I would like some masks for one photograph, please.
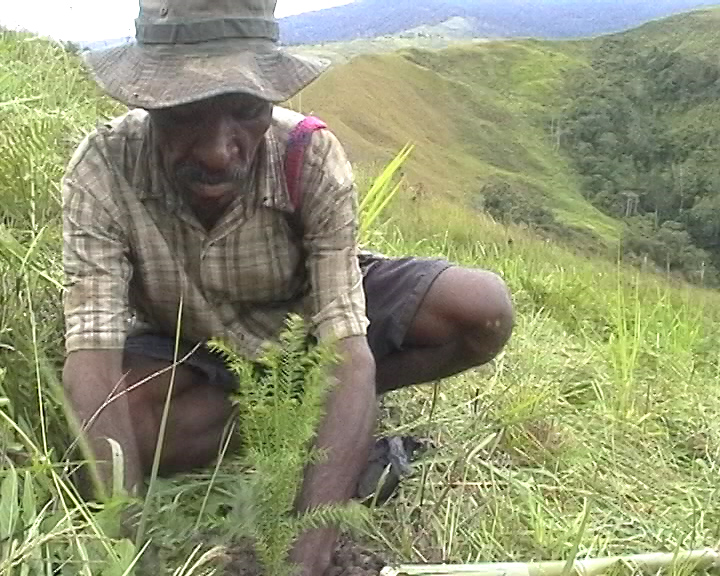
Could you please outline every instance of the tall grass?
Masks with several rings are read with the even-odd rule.
[[[379,218],[365,241],[388,255],[442,256],[467,266],[490,268],[502,274],[512,289],[518,320],[510,346],[494,363],[435,386],[400,392],[382,399],[382,431],[428,436],[438,448],[426,456],[389,506],[372,510],[372,524],[364,530],[365,539],[388,556],[406,561],[463,562],[581,558],[594,555],[717,546],[720,535],[718,477],[720,458],[720,352],[720,301],[717,294],[545,242],[526,230],[503,226],[447,196],[425,196],[402,184],[389,207],[390,220]],[[62,356],[60,229],[58,181],[73,147],[98,118],[118,112],[83,77],[74,58],[48,42],[2,32],[0,43],[0,459],[0,574],[131,574],[139,550],[117,533],[118,512],[111,504],[93,509],[82,503],[68,480],[69,466],[62,456],[69,439],[57,382]],[[232,549],[234,516],[227,513],[237,471],[231,465],[158,483],[155,504],[148,518],[148,533],[170,574],[210,574]],[[375,177],[360,170],[360,183]]]
[[[385,243],[396,255],[410,250],[426,255],[448,255],[466,265],[496,269],[510,283],[519,315],[511,346],[492,366],[461,376],[446,384],[437,407],[431,390],[404,392],[387,402],[397,424],[389,429],[430,436],[440,448],[391,509],[378,511],[377,530],[372,536],[379,545],[393,549],[399,557],[412,560],[469,562],[567,558],[587,512],[587,526],[579,541],[578,555],[582,556],[718,545],[717,481],[720,430],[713,415],[718,414],[718,356],[712,344],[718,337],[718,294],[678,284],[618,264],[582,257],[560,247],[541,243],[524,232],[489,223],[477,228],[483,217],[431,199],[428,206],[399,205],[403,215],[394,239]]]

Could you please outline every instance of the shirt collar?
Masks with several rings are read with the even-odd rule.
[[[294,208],[291,203],[285,175],[285,168],[284,157],[275,130],[275,123],[273,123],[266,133],[259,153],[260,159],[257,185],[258,189],[258,198],[262,206],[290,213],[294,212]]]

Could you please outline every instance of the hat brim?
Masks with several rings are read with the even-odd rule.
[[[131,107],[154,109],[180,105],[231,92],[246,93],[274,103],[285,102],[322,74],[330,65],[330,61],[291,54],[272,44],[242,40],[223,40],[202,44],[172,45],[142,45],[135,42],[103,50],[87,52],[84,57],[100,87],[112,97]]]

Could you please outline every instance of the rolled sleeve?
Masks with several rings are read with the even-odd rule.
[[[306,303],[313,334],[321,340],[341,340],[349,337],[366,335],[368,324],[362,276],[357,257],[358,216],[356,191],[351,167],[343,149],[336,137],[330,131],[325,130],[314,133],[307,155],[301,185],[304,192],[302,211],[305,249],[310,288]]]
[[[66,352],[84,349],[123,349],[129,326],[130,314],[128,293],[131,272],[125,235],[115,216],[97,196],[97,190],[91,193],[90,188],[70,177],[63,182],[63,251],[65,278],[64,310],[66,326]]]

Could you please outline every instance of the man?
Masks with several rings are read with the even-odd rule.
[[[274,104],[286,101],[323,72],[325,63],[288,54],[278,48],[274,0],[143,0],[136,25],[137,43],[87,55],[95,78],[107,93],[134,109],[96,130],[78,147],[64,178],[64,254],[67,288],[65,305],[67,358],[62,379],[78,422],[92,424],[86,432],[104,482],[111,478],[108,437],[123,447],[126,489],[136,493],[153,462],[163,408],[169,390],[176,329],[180,325],[184,354],[213,337],[225,338],[244,356],[255,359],[264,343],[278,335],[289,312],[302,313],[315,337],[334,343],[342,359],[333,373],[336,380],[316,442],[329,456],[306,473],[299,501],[301,509],[352,498],[372,444],[376,394],[445,377],[490,361],[504,346],[512,330],[513,312],[507,288],[494,273],[456,267],[445,261],[358,256],[356,194],[348,161],[339,142],[329,130],[316,130],[308,143],[300,173],[301,204],[296,211],[289,197],[284,161],[288,139],[301,117]],[[234,383],[223,363],[202,346],[177,367],[160,471],[169,474],[208,465],[216,456],[231,409],[227,396]],[[326,530],[304,534],[291,553],[305,575],[320,576],[328,567],[336,533]],[[109,396],[131,390],[97,412]]]

